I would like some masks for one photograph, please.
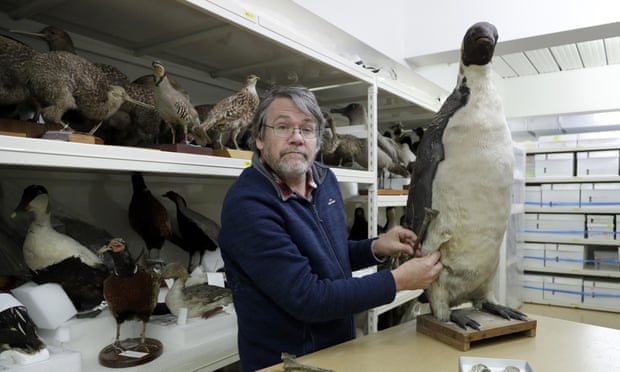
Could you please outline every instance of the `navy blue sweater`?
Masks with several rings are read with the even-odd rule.
[[[280,362],[281,353],[285,352],[299,356],[352,339],[355,335],[353,314],[393,301],[395,294],[395,284],[390,271],[382,271],[360,278],[352,278],[352,271],[378,263],[371,251],[371,240],[349,241],[342,197],[334,174],[325,166],[319,163],[313,164],[313,174],[317,187],[313,192],[312,202],[294,195],[284,201],[272,176],[255,155],[252,167],[245,169],[229,190],[223,204],[219,241],[223,256],[228,284],[231,288],[238,321],[238,347],[243,371],[253,371]]]

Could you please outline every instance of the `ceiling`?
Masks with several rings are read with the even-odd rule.
[[[608,38],[581,42],[561,45],[538,49],[499,55],[494,58],[494,70],[503,78],[510,78],[556,72],[588,68],[598,67],[620,63],[620,36]]]

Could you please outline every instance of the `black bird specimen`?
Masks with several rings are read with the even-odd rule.
[[[103,299],[103,281],[110,272],[96,254],[72,238],[53,229],[51,225],[51,209],[48,192],[45,187],[38,185],[30,185],[24,190],[21,200],[14,213],[22,211],[32,212],[34,219],[27,231],[23,246],[24,261],[32,272],[32,280],[40,284],[51,282],[60,284],[78,310],[87,310],[99,305]]]
[[[260,77],[253,75],[249,75],[246,79],[245,83],[241,89],[234,95],[225,98],[216,103],[214,107],[208,113],[207,118],[194,132],[196,142],[203,146],[211,141],[209,134],[211,131],[215,131],[218,135],[217,143],[212,144],[217,148],[224,148],[223,137],[224,133],[230,133],[230,137],[233,142],[236,149],[240,149],[237,139],[240,132],[250,124],[258,107],[260,100],[256,90],[256,84]]]
[[[141,344],[144,344],[146,332],[146,325],[157,304],[161,279],[160,275],[152,271],[145,271],[137,266],[128,249],[126,242],[122,239],[116,238],[107,243],[99,252],[111,255],[115,267],[114,272],[104,282],[103,293],[109,309],[116,321],[116,332],[115,345],[120,346],[120,328],[122,323],[127,320],[140,320],[143,324],[141,335]]]
[[[152,61],[153,76],[155,87],[155,105],[162,118],[171,128],[173,135],[172,143],[175,143],[175,125],[183,127],[183,141],[189,145],[188,132],[199,126],[200,122],[198,114],[186,93],[181,92],[174,88],[168,79],[167,73],[163,64],[158,61]]]
[[[189,277],[188,271],[179,263],[168,263],[162,270],[162,278],[167,279],[174,279],[174,284],[170,289],[166,296],[166,303],[171,313],[178,316],[180,308],[184,307],[188,309],[187,318],[199,317],[207,318],[217,312],[222,310],[224,306],[232,303],[232,294],[230,289],[208,284],[208,281],[205,275]]]
[[[174,202],[176,206],[176,214],[178,226],[181,234],[182,242],[180,242],[180,247],[189,253],[189,258],[187,270],[191,270],[191,264],[193,256],[196,252],[200,253],[198,264],[201,265],[205,250],[213,251],[217,249],[217,238],[219,234],[220,226],[215,221],[187,207],[187,203],[183,197],[174,191],[167,191],[163,196]]]
[[[156,198],[152,194],[145,183],[143,176],[139,173],[135,173],[131,175],[133,192],[128,211],[128,216],[131,227],[145,242],[149,258],[154,258],[151,252],[153,249],[160,250],[171,233],[171,227],[167,210],[161,202]]]
[[[364,106],[358,103],[351,103],[346,106],[339,108],[335,108],[330,110],[331,113],[338,113],[344,115],[348,120],[350,125],[363,125],[367,124],[367,114]]]
[[[348,240],[362,240],[368,238],[368,223],[365,216],[365,210],[361,207],[356,207],[354,213],[354,219],[349,235]]]
[[[0,311],[0,355],[6,351],[11,350],[25,354],[33,355],[45,349],[46,345],[38,335],[38,331],[36,326],[28,314],[27,309],[11,295],[7,293],[0,293],[0,303],[8,307]]]

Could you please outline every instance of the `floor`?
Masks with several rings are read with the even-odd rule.
[[[564,307],[545,305],[525,303],[518,309],[521,311],[529,315],[540,315],[572,321],[600,326],[611,328],[620,329],[620,313],[588,310]]]

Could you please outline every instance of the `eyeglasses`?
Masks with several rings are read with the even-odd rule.
[[[273,126],[267,125],[265,123],[265,127],[271,128],[276,136],[282,138],[290,138],[294,134],[297,129],[301,135],[305,139],[312,139],[316,138],[317,132],[316,128],[312,126],[295,127],[282,124]]]

